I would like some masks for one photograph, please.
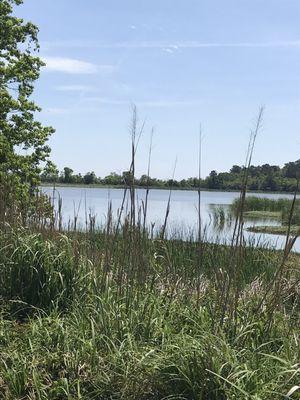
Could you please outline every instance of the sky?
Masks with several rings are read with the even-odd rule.
[[[139,124],[145,124],[137,153],[137,175],[146,173],[151,130],[154,129],[151,169],[151,177],[170,178],[177,158],[175,177],[179,179],[198,175],[199,126],[202,130],[202,175],[206,176],[213,169],[219,172],[229,170],[233,164],[244,164],[249,135],[261,105],[265,106],[262,130],[258,137],[252,164],[268,163],[280,165],[300,158],[300,0],[75,0],[25,0],[23,5],[16,8],[15,14],[39,26],[40,54],[46,64],[37,83],[34,98],[43,110],[38,117],[44,124],[53,126],[57,131],[50,140],[52,159],[60,169],[67,165],[77,172],[93,171],[103,177],[113,171],[120,173],[130,167],[130,124],[133,104],[137,105]]]

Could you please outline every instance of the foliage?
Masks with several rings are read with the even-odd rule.
[[[43,127],[41,123],[35,120],[35,115],[40,109],[33,101],[31,97],[33,93],[34,83],[39,77],[40,69],[44,64],[37,55],[38,47],[38,28],[30,22],[25,22],[13,15],[13,6],[21,4],[21,0],[2,0],[0,4],[0,30],[1,34],[0,41],[0,186],[10,190],[15,199],[19,198],[23,201],[31,195],[34,189],[39,183],[39,178],[43,164],[47,163],[50,150],[46,143],[49,137],[53,132],[53,128]]]
[[[146,187],[167,188],[171,187],[179,189],[194,189],[198,190],[199,186],[204,189],[217,190],[240,190],[242,186],[245,172],[245,167],[234,165],[229,172],[225,172],[219,173],[214,170],[210,172],[209,176],[204,179],[200,179],[193,177],[178,181],[174,179],[163,180],[142,175],[139,179],[135,178],[135,185],[138,187]],[[283,168],[266,164],[259,166],[250,166],[249,171],[249,189],[253,191],[273,191],[292,192],[296,190],[297,184],[297,180],[300,170],[300,160],[285,164]],[[46,183],[50,183],[91,184],[97,184],[107,186],[117,186],[122,187],[130,185],[128,177],[128,171],[124,171],[121,175],[113,172],[104,178],[97,177],[94,172],[89,172],[83,176],[80,174],[74,174],[70,168],[65,167],[61,175],[57,170],[55,175],[50,174],[42,176],[42,181]],[[71,173],[66,175],[66,170]]]
[[[270,212],[278,212],[280,213],[279,217],[281,218],[283,224],[287,224],[291,216],[291,225],[300,225],[300,199],[296,200],[292,216],[291,215],[292,201],[291,199],[282,198],[276,199],[265,198],[261,197],[250,196],[246,198],[244,208],[245,212],[259,211]],[[235,214],[239,208],[239,204],[240,200],[237,199],[232,202],[231,209]]]
[[[156,400],[161,399],[211,400],[242,399],[256,400],[289,398],[298,396],[299,368],[299,256],[290,256],[289,246],[283,253],[244,242],[241,232],[231,247],[221,243],[209,244],[200,237],[184,241],[178,235],[168,242],[162,234],[154,238],[141,222],[142,216],[146,221],[146,204],[136,220],[135,197],[132,189],[130,213],[115,224],[109,211],[106,226],[97,231],[92,218],[86,232],[71,231],[63,233],[55,230],[56,222],[45,213],[44,199],[32,195],[35,205],[28,201],[28,197],[41,179],[51,182],[120,185],[132,188],[134,184],[150,186],[197,187],[201,184],[211,189],[235,188],[243,183],[244,168],[234,166],[230,173],[218,174],[215,170],[204,180],[162,181],[144,176],[137,182],[134,176],[136,113],[133,120],[133,152],[131,168],[120,175],[113,173],[101,180],[92,172],[79,176],[66,166],[62,174],[50,163],[43,172],[40,164],[47,162],[49,151],[46,141],[52,130],[33,120],[38,108],[30,99],[42,62],[32,54],[37,47],[37,27],[12,16],[13,5],[21,4],[21,0],[3,0],[0,4],[0,130],[0,179],[4,189],[0,193],[1,204],[10,204],[13,210],[22,200],[25,211],[33,207],[37,223],[21,227],[4,212],[4,224],[0,225],[0,397],[5,400],[16,399],[104,399]],[[268,166],[250,167],[253,180],[259,167],[263,185],[272,191],[277,178],[296,183],[298,163],[283,168]],[[58,226],[61,231],[61,201],[58,205]],[[225,218],[223,210],[215,210],[221,221]]]
[[[125,224],[120,235],[111,237],[103,231],[88,234],[72,232],[68,236],[53,232],[35,233],[24,230],[8,231],[1,236],[0,262],[1,270],[0,359],[0,397],[4,399],[133,399],[164,399],[198,400],[247,399],[251,400],[280,399],[299,383],[299,325],[299,289],[296,284],[298,259],[291,260],[284,294],[270,322],[267,298],[261,312],[256,312],[259,303],[264,296],[281,257],[280,253],[251,246],[244,249],[245,253],[240,294],[237,299],[238,312],[235,320],[226,312],[225,324],[219,326],[219,298],[228,268],[227,262],[230,258],[230,250],[227,246],[203,244],[201,268],[199,272],[199,244],[191,242],[144,239],[141,232],[128,232]]]
[[[77,272],[76,265],[76,261],[72,256],[72,249],[69,241],[67,237],[61,236],[55,243],[51,241],[41,240],[40,234],[25,234],[25,230],[21,228],[9,234],[9,242],[7,238],[8,233],[2,233],[0,240],[1,251],[0,274],[0,298],[11,300],[11,312],[15,315],[21,318],[33,309],[49,311],[57,305],[62,310],[66,309],[72,298],[75,287],[76,276]]]

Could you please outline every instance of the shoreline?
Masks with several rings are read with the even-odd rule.
[[[38,187],[47,187],[56,188],[60,187],[79,188],[88,188],[92,189],[96,188],[103,189],[127,189],[122,185],[113,185],[93,184],[59,183],[41,183]],[[162,190],[171,191],[169,190],[176,191],[191,191],[198,192],[198,188],[180,187],[168,187],[152,186],[148,188],[145,186],[135,186],[135,189],[150,190]],[[277,191],[248,190],[247,189],[247,193],[270,194],[280,194],[293,195],[293,192]],[[222,189],[218,189],[200,188],[200,192],[211,192],[236,193],[240,193],[240,190],[236,189],[234,190]]]
[[[288,226],[284,225],[278,226],[273,226],[263,225],[261,226],[252,226],[245,229],[249,232],[256,233],[268,234],[275,235],[286,236],[288,232]],[[300,227],[293,225],[292,225],[290,229],[290,235],[293,236],[298,236],[300,232]]]

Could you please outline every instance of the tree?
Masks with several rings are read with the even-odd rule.
[[[109,185],[120,185],[124,184],[124,180],[123,177],[114,172],[111,172],[110,174],[103,179],[103,183]]]
[[[300,160],[296,160],[298,161],[286,163],[284,166],[283,171],[283,176],[287,178],[290,178],[299,179],[300,175]]]
[[[97,179],[95,174],[92,170],[92,172],[89,172],[84,175],[83,180],[84,184],[93,184],[97,183]]]
[[[208,188],[211,189],[217,189],[219,188],[219,184],[218,173],[214,170],[213,169],[210,173],[208,178],[207,179]]]
[[[50,148],[47,144],[48,137],[55,131],[50,127],[43,127],[41,123],[35,120],[35,115],[40,109],[31,98],[34,88],[34,83],[39,77],[40,69],[44,64],[37,55],[39,47],[37,36],[38,28],[30,22],[25,22],[13,15],[13,7],[22,4],[22,0],[1,0],[0,5],[0,127],[0,185],[6,188],[10,187],[15,195],[24,201],[30,195],[40,182],[40,175],[45,165],[49,164]]]
[[[240,174],[242,172],[242,168],[241,167],[237,165],[233,165],[231,169],[230,168],[230,173],[235,174]]]
[[[42,182],[53,183],[58,182],[59,178],[59,171],[57,167],[53,164],[49,165],[47,165],[46,169],[45,167],[41,175],[41,180]]]
[[[123,181],[122,183],[126,185],[127,186],[132,186],[134,182],[134,177],[131,171],[123,171],[122,175]]]
[[[274,175],[270,173],[262,179],[261,185],[261,189],[264,190],[270,190],[274,191],[278,190],[276,182]]]
[[[147,176],[149,175],[144,174],[142,176],[141,174],[140,180],[139,178],[138,184],[143,187],[147,187],[149,185],[150,187],[151,183],[151,178]]]
[[[73,171],[72,169],[68,167],[64,167],[63,176],[62,178],[64,183],[72,183],[74,182]]]

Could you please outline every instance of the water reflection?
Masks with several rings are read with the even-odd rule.
[[[66,227],[76,217],[78,227],[85,228],[85,224],[89,215],[95,218],[95,226],[105,224],[109,204],[111,204],[113,215],[115,219],[121,206],[125,190],[120,189],[75,187],[58,187],[53,193],[53,187],[42,187],[43,191],[51,196],[54,194],[54,201],[57,207],[58,198],[62,198],[62,210],[63,222]],[[239,192],[220,192],[202,191],[201,196],[201,203],[200,210],[202,230],[206,234],[206,238],[211,241],[229,242],[233,229],[233,219],[227,215],[230,204],[239,196]],[[198,231],[198,191],[188,191],[176,190],[172,192],[170,213],[168,220],[168,233],[169,237],[180,234],[181,237],[197,237]],[[169,190],[151,189],[149,194],[147,218],[148,224],[152,224],[153,231],[157,229],[163,224],[169,195]],[[271,218],[262,218],[246,218],[244,232],[245,240],[250,240],[265,246],[267,242],[271,247],[283,248],[285,240],[284,236],[265,234],[251,233],[246,230],[249,226],[268,225],[280,225],[278,220]],[[292,199],[292,195],[282,194],[251,193],[251,196],[265,197],[273,199],[284,198]],[[137,204],[141,206],[147,192],[143,189],[136,189]],[[125,202],[124,213],[129,212],[129,197]],[[300,244],[298,239],[295,248],[300,252]]]

